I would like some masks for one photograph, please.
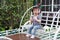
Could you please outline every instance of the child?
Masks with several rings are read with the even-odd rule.
[[[29,28],[28,33],[26,36],[29,37],[30,35],[32,39],[33,38],[35,37],[36,30],[40,28],[40,24],[41,20],[40,19],[39,14],[41,10],[37,7],[34,7],[32,11],[33,12],[33,16],[31,16],[30,21],[32,23],[33,23],[32,27]],[[33,31],[33,32],[32,33],[32,31]]]

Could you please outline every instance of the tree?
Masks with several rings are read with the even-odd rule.
[[[32,2],[31,1],[28,1],[26,0],[25,2],[24,0],[1,0],[2,3],[0,3],[2,5],[0,6],[0,28],[1,30],[4,30],[4,29],[9,28],[10,29],[10,28],[18,28],[19,27],[19,25],[22,16],[27,9],[27,8],[29,8],[29,7],[32,6],[33,1]],[[28,19],[29,14],[27,14],[22,24],[24,24],[24,22],[26,22]],[[30,2],[27,4],[27,2]],[[29,5],[31,5],[29,6]],[[31,3],[30,3],[31,2]],[[28,6],[27,5],[28,5]],[[29,13],[29,12],[28,12]],[[28,15],[28,16],[27,15]]]

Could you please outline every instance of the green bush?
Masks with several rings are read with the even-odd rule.
[[[26,1],[26,2],[21,0],[1,0],[0,4],[2,5],[0,6],[0,31],[5,30],[6,28],[9,28],[10,29],[10,28],[19,28],[19,24],[22,17],[22,16],[27,9],[32,6],[33,1],[31,2],[31,1]],[[27,14],[24,20],[24,19],[22,24],[24,24],[28,20],[30,14]],[[27,6],[27,5],[29,5]],[[27,3],[28,2],[28,3]],[[31,2],[31,3],[30,3]]]

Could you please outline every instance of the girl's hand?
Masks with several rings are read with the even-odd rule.
[[[35,15],[34,20],[38,21],[36,20],[38,20],[36,16]]]
[[[32,20],[34,19],[30,18],[30,22],[34,21]]]
[[[40,23],[42,21],[36,18],[38,17],[34,17],[34,21],[35,20]]]

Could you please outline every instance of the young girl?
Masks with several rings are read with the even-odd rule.
[[[40,19],[39,14],[41,11],[38,7],[34,7],[32,11],[33,12],[33,16],[31,16],[30,21],[32,23],[33,23],[32,27],[29,28],[28,33],[26,36],[29,37],[30,35],[32,39],[33,38],[35,37],[36,30],[40,28],[40,24],[41,20]]]

